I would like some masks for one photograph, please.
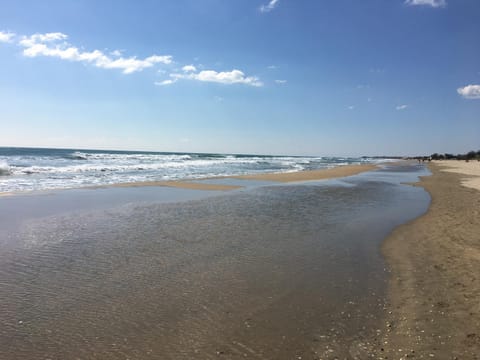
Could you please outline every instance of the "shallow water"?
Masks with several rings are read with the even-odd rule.
[[[211,358],[306,359],[343,357],[362,353],[366,341],[372,338],[382,314],[386,274],[378,246],[393,227],[418,216],[428,208],[429,196],[423,189],[399,184],[426,174],[421,166],[390,168],[334,181],[289,185],[263,186],[200,199],[177,202],[132,203],[72,212],[51,211],[44,216],[23,216],[9,232],[0,253],[0,297],[2,301],[0,337],[0,359],[206,359]],[[0,211],[5,212],[5,202],[0,198]]]

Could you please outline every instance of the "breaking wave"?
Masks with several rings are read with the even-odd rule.
[[[357,163],[374,162],[374,159],[356,158],[273,156],[251,155],[141,152],[52,149],[26,149],[0,148],[0,192],[23,191],[72,188],[76,187],[104,185],[117,183],[185,179],[198,179],[215,176],[230,176],[247,174],[279,172],[289,172],[318,169]]]
[[[11,174],[11,171],[9,166],[7,162],[5,161],[0,160],[0,176],[6,176]]]

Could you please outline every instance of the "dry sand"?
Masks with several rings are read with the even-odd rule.
[[[388,298],[389,302],[385,333],[378,350],[377,358],[382,359],[432,358],[445,359],[480,359],[480,192],[478,186],[475,190],[472,185],[477,178],[465,180],[468,175],[478,175],[479,164],[470,162],[446,161],[429,164],[433,176],[422,178],[420,185],[428,191],[432,198],[431,206],[425,215],[396,229],[384,243],[383,250],[391,269],[391,275]]]
[[[468,187],[480,190],[480,161],[471,161],[467,162],[465,161],[449,160],[444,161],[436,161],[435,163],[442,167],[442,171],[451,172],[461,174],[467,176],[463,176],[461,181],[462,185]]]

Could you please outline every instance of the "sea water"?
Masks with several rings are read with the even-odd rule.
[[[187,190],[155,187],[86,189],[0,198],[0,240],[5,227],[1,224],[17,211],[17,226],[3,234],[5,241],[0,241],[0,321],[0,359],[223,359],[257,359],[368,358],[369,351],[384,328],[384,299],[388,274],[378,247],[393,228],[424,213],[429,205],[429,194],[421,187],[403,185],[428,174],[423,165],[390,166],[339,180],[259,186],[188,200],[131,203],[129,196],[122,205],[104,200],[107,195],[117,199],[122,191],[139,195],[145,190],[177,193]],[[90,201],[85,192],[102,199],[85,208],[79,201]],[[78,210],[64,211],[67,198]],[[42,207],[41,215],[30,211]]]
[[[225,154],[150,152],[94,150],[27,148],[0,148],[0,192],[18,192],[98,186],[134,182],[171,180],[200,179],[210,177],[276,172],[289,172],[320,169],[350,164],[373,163],[385,160],[362,157],[353,158],[339,157],[315,157]]]

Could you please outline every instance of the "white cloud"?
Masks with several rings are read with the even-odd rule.
[[[354,110],[355,108],[355,106],[351,105],[347,107],[349,110]]]
[[[399,105],[394,108],[398,111],[404,110],[408,108],[408,105],[404,104],[403,105]]]
[[[86,51],[69,43],[67,35],[60,32],[56,32],[40,34],[35,34],[28,36],[18,36],[12,33],[0,32],[0,41],[9,41],[13,38],[18,37],[15,41],[19,46],[23,48],[22,52],[24,56],[32,58],[43,56],[87,64],[100,68],[107,69],[117,69],[126,74],[130,74],[136,72],[155,66],[157,64],[173,64],[172,56],[168,55],[153,55],[140,59],[134,56],[130,57],[123,56],[124,51],[116,50],[103,51],[99,50]],[[171,85],[181,79],[193,80],[205,82],[211,82],[225,84],[243,84],[260,88],[263,84],[258,77],[252,76],[246,76],[242,71],[235,69],[231,71],[199,70],[198,67],[203,68],[202,65],[195,66],[191,64],[185,65],[175,73],[171,73],[169,79],[154,82],[155,85],[162,86]],[[278,0],[273,0],[268,4],[274,7]],[[161,69],[157,69],[158,73],[166,73]],[[284,80],[277,80],[277,83],[284,83]]]
[[[110,54],[115,57],[119,57],[122,56],[122,52],[119,50],[115,50],[110,53]]]
[[[269,12],[276,8],[276,7],[278,4],[279,0],[270,0],[267,5],[262,5],[260,8],[260,10],[262,13]]]
[[[468,85],[462,88],[458,88],[457,91],[461,96],[467,99],[480,99],[480,85]]]
[[[20,42],[21,45],[25,47],[30,47],[36,44],[41,43],[48,43],[63,40],[67,40],[68,36],[64,34],[59,32],[54,32],[56,33],[36,34],[32,35],[28,37],[29,36],[23,36],[21,41]]]
[[[204,70],[197,73],[192,72],[187,74],[179,74],[175,73],[170,75],[173,79],[182,79],[195,80],[205,82],[210,82],[226,84],[244,84],[258,87],[263,86],[263,82],[262,84],[257,77],[252,76],[248,77],[240,70],[234,69],[235,70],[224,72],[219,72],[212,70]]]
[[[274,65],[270,65],[266,67],[270,70],[274,70],[278,69],[278,66]]]
[[[446,7],[447,3],[446,0],[405,0],[405,4],[413,6],[418,5],[430,6],[435,8]]]
[[[183,66],[182,69],[185,72],[195,72],[197,70],[195,66],[193,65],[185,65],[187,66]]]
[[[7,43],[12,42],[12,41],[16,34],[9,32],[0,31],[0,43]]]
[[[58,33],[35,34],[31,36],[24,36],[19,43],[24,48],[23,52],[24,56],[31,57],[45,56],[58,58],[65,60],[88,63],[100,68],[109,69],[118,69],[127,74],[139,71],[153,66],[158,63],[169,64],[172,62],[172,57],[168,55],[163,56],[155,55],[150,56],[143,59],[138,59],[135,57],[124,58],[119,51],[112,52],[116,58],[112,58],[105,54],[99,50],[94,50],[90,52],[81,50],[71,45],[66,41],[68,36],[62,33]]]
[[[287,80],[275,80],[275,83],[280,84],[286,84],[287,82]]]
[[[160,82],[156,82],[153,84],[160,86],[165,86],[174,84],[177,80],[178,79],[168,79]]]

